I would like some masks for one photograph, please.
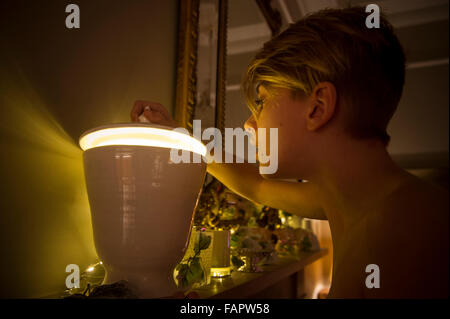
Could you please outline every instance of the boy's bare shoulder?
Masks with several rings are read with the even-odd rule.
[[[421,248],[428,249],[432,243],[440,242],[445,238],[448,244],[449,212],[449,194],[447,190],[431,183],[410,175],[408,179],[395,191],[386,199],[382,213],[379,226],[386,228],[386,240],[402,239],[411,244],[407,246],[413,249]]]
[[[399,222],[403,220],[402,224],[406,224],[412,227],[416,226],[422,228],[427,225],[432,226],[436,226],[436,222],[446,219],[448,220],[449,200],[449,194],[448,190],[412,175],[408,174],[404,181],[399,186],[386,200],[384,204],[385,217]],[[448,224],[444,225],[448,228]]]
[[[416,238],[411,238],[411,234],[418,234],[427,232],[429,236],[438,234],[437,230],[445,230],[448,234],[449,198],[449,192],[441,187],[408,174],[393,192],[382,201],[379,206],[371,215],[368,220],[368,228],[372,230],[383,231],[384,235],[384,240],[392,240],[395,238],[406,238],[410,241],[419,240]]]
[[[449,200],[449,194],[448,190],[412,175],[408,174],[404,181],[399,186],[384,202],[380,218],[380,227],[387,227],[393,231],[386,234],[396,237],[404,237],[411,241],[419,240],[419,238],[412,238],[412,235],[427,235],[428,238],[442,236],[444,231],[448,234]]]
[[[440,187],[410,175],[399,186],[382,204],[380,211],[373,214],[368,221],[367,231],[370,254],[369,255],[378,266],[384,283],[383,288],[372,291],[366,291],[370,296],[391,297],[427,297],[427,293],[436,296],[448,295],[448,287],[441,287],[440,283],[448,283],[448,249],[449,195],[448,191]]]

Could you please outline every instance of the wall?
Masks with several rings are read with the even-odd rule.
[[[2,152],[0,159],[1,235],[0,298],[39,297],[64,291],[66,264],[77,263],[81,270],[97,260],[93,242],[89,209],[84,181],[81,151],[76,143],[84,130],[103,124],[129,121],[129,113],[135,99],[146,99],[161,102],[171,110],[174,103],[177,14],[177,1],[141,0],[126,1],[96,0],[57,1],[43,0],[37,1],[3,0],[0,5],[0,145]],[[67,29],[65,25],[65,6],[70,3],[77,3],[81,11],[81,29]]]
[[[406,157],[417,158],[426,167],[436,167],[444,165],[448,168],[449,136],[449,131],[448,54],[448,45],[449,27],[448,20],[436,21],[424,24],[413,25],[397,29],[397,34],[404,48],[408,64],[412,66],[417,63],[443,60],[447,59],[447,63],[413,68],[407,68],[404,90],[401,100],[388,128],[392,138],[388,150],[396,158]],[[446,154],[447,160],[442,161],[439,154]]]

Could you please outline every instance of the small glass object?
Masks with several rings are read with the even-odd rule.
[[[94,264],[89,265],[87,269],[86,269],[81,273],[80,278],[79,288],[72,288],[68,289],[63,293],[62,298],[78,294],[82,294],[87,296],[91,293],[89,292],[96,287],[101,286],[105,276],[105,268],[102,262],[103,261],[99,261]]]
[[[213,230],[213,244],[211,265],[211,269],[210,271],[211,277],[225,277],[231,275],[230,258],[230,232],[227,230]]]

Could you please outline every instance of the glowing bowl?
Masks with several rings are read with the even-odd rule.
[[[204,156],[207,148],[199,141],[187,134],[172,131],[173,128],[149,124],[135,123],[131,124],[117,124],[99,127],[88,131],[80,137],[80,146],[83,150],[83,157],[86,183],[91,211],[94,240],[97,252],[106,269],[104,285],[126,279],[140,297],[147,298],[170,296],[176,289],[172,276],[173,269],[183,256],[194,211],[206,173],[206,165],[203,160],[199,163],[176,163],[170,158],[171,149],[184,150]]]

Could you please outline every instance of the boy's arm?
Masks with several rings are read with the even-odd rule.
[[[214,176],[233,191],[242,196],[248,199],[267,206],[283,210],[290,213],[298,215],[302,217],[316,219],[327,219],[320,205],[319,200],[313,185],[309,183],[297,183],[271,180],[265,179],[259,174],[259,170],[257,166],[247,163],[236,163],[235,158],[232,163],[214,163],[208,164],[208,172]],[[142,114],[152,123],[175,127],[178,126],[165,107],[159,103],[139,100],[135,102],[130,114],[132,121],[137,122]]]
[[[326,216],[320,204],[314,185],[310,183],[291,182],[265,179],[259,173],[258,167],[249,163],[212,163],[208,165],[208,172],[219,180],[229,188],[241,196],[260,204],[279,209],[306,218],[326,220]]]

